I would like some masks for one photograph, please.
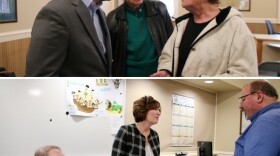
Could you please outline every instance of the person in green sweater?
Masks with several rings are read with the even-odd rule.
[[[158,63],[158,59],[165,44],[167,40],[171,34],[173,30],[172,22],[165,4],[159,1],[145,0],[125,0],[124,3],[109,13],[107,17],[107,22],[111,37],[111,41],[112,45],[113,55],[112,72],[113,76],[124,77],[149,77],[152,73],[156,72]]]

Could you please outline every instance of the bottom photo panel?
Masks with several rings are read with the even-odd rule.
[[[73,78],[53,79],[48,78],[44,79],[0,79],[0,94],[1,98],[0,107],[0,156],[38,156],[56,154],[55,156],[166,156],[245,156],[249,155],[262,156],[277,156],[280,152],[280,105],[278,97],[280,92],[280,79],[151,79]]]

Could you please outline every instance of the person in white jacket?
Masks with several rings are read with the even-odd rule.
[[[219,0],[182,0],[182,7],[190,12],[176,19],[176,23],[174,31],[163,48],[162,53],[159,59],[158,71],[150,76],[157,77],[171,76],[182,77],[223,77],[227,76],[232,77],[253,77],[258,76],[258,68],[256,48],[255,42],[253,36],[242,17],[241,13],[232,7],[222,9],[218,8]]]

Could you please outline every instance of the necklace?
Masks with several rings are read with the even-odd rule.
[[[139,131],[145,138],[145,144],[148,145],[149,144],[148,137],[150,133],[150,129],[149,129],[145,131],[144,132],[144,128],[143,128],[137,123],[136,122],[136,126]]]

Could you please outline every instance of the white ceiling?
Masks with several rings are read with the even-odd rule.
[[[219,92],[235,90],[239,90],[241,91],[243,86],[247,83],[254,80],[258,80],[256,79],[249,79],[243,78],[245,79],[173,79],[173,80],[181,83],[186,84],[199,88],[212,92],[218,93]],[[278,93],[279,95],[280,93],[280,79],[270,78],[266,78],[276,89]],[[212,80],[215,82],[211,84],[209,84],[203,82],[207,80]]]
[[[210,84],[206,83],[203,82],[209,79],[175,79],[173,80],[181,83],[186,84],[203,89],[208,91],[217,93],[218,92],[228,91],[235,90],[241,90],[244,84],[245,84],[251,80],[245,79],[210,79],[215,82]]]

